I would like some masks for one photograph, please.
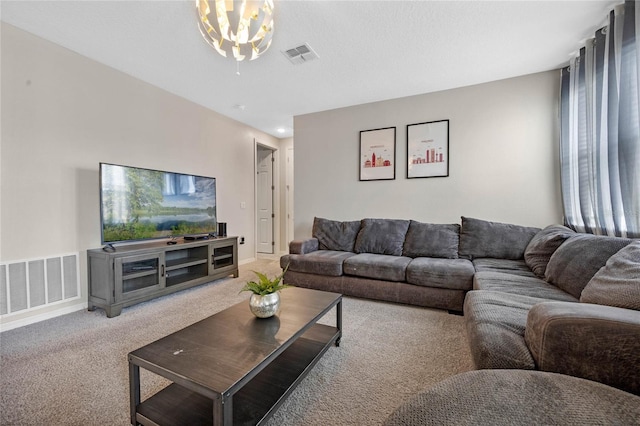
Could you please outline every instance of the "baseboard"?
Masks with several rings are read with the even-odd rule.
[[[0,323],[0,333],[6,331],[32,324],[70,313],[82,310],[87,309],[88,305],[86,301],[84,302],[81,301],[69,306],[44,313],[6,322]]]
[[[256,261],[256,258],[247,258],[249,259],[240,260],[238,263],[238,265],[242,265],[250,263]]]
[[[280,258],[281,257],[275,254],[258,254],[257,259],[258,261],[262,260],[263,261],[270,261],[274,262],[279,261]]]

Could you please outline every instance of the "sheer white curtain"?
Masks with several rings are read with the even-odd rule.
[[[561,169],[562,191],[566,225],[581,232],[633,237],[640,237],[640,39],[640,10],[633,1],[627,1],[609,14],[609,24],[598,32],[562,72],[561,91]]]

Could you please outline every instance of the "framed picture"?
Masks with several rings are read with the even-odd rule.
[[[407,178],[449,177],[449,120],[441,120],[439,121],[427,122],[407,125]]]
[[[379,129],[360,131],[360,155],[359,166],[360,172],[359,181],[380,180],[391,180],[395,179],[395,163],[396,127],[393,127]]]

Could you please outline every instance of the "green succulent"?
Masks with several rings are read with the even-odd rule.
[[[288,265],[281,274],[271,280],[267,275],[256,271],[252,271],[258,276],[258,281],[250,281],[242,288],[240,292],[249,291],[255,294],[263,296],[274,293],[286,288],[291,287],[290,285],[282,284],[281,282],[285,273],[288,268]]]

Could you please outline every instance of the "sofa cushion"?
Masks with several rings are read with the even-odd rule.
[[[410,222],[409,220],[386,219],[372,219],[368,218],[361,221],[361,226],[356,239],[354,250],[357,253],[366,253],[401,256],[405,238]]]
[[[345,260],[343,268],[345,274],[381,280],[401,282],[405,281],[407,265],[413,260],[407,257],[386,255],[367,253],[363,253],[352,256]]]
[[[462,217],[462,225],[460,235],[459,257],[471,259],[488,257],[490,258],[513,259],[523,259],[525,250],[532,237],[541,229],[537,228],[487,221],[473,218]]]
[[[581,292],[599,269],[604,266],[606,262],[611,256],[630,243],[630,239],[594,235],[590,234],[576,234],[565,241],[555,252],[551,257],[545,272],[545,279],[576,298],[580,298]]]
[[[315,251],[319,249],[319,241],[315,238],[306,238],[308,239],[290,241],[289,246],[289,254],[304,254]]]
[[[454,259],[458,258],[458,252],[460,225],[456,224],[435,224],[423,223],[411,220],[405,239],[403,249],[403,256],[414,257],[428,257]]]
[[[527,265],[537,277],[544,278],[547,265],[551,257],[561,244],[565,242],[570,237],[576,234],[574,231],[562,225],[550,225],[537,233],[531,240],[527,246],[524,253],[524,258]]]
[[[292,271],[330,276],[341,276],[343,273],[343,261],[356,254],[350,252],[326,250],[321,250],[302,255],[298,254],[290,254],[281,257],[280,264],[283,269],[288,266],[288,270]]]
[[[474,364],[477,369],[507,368],[512,369],[535,369],[535,363],[525,341],[524,335],[528,312],[533,305],[540,303],[541,299],[519,295],[484,290],[468,292],[465,299],[464,308],[464,317],[468,340]]]
[[[353,252],[356,238],[360,228],[360,221],[350,221],[344,222],[315,217],[312,230],[312,236],[318,239],[319,247],[322,250],[329,250]]]
[[[444,259],[421,257],[412,260],[407,267],[406,275],[406,279],[408,283],[421,286],[460,290],[470,290],[472,287],[472,283],[474,272],[473,266],[469,260],[463,259]]]
[[[496,259],[494,258],[481,258],[479,259],[474,259],[473,262],[476,272],[485,271],[500,272],[530,277],[536,277],[523,260]]]
[[[581,302],[598,304],[630,309],[640,310],[640,241],[634,241],[609,258],[604,266],[596,273],[583,290],[580,298]]]
[[[501,292],[539,298],[546,300],[567,301],[578,302],[578,299],[539,278],[532,276],[525,276],[499,272],[486,271],[476,272],[473,279],[473,289]]]

